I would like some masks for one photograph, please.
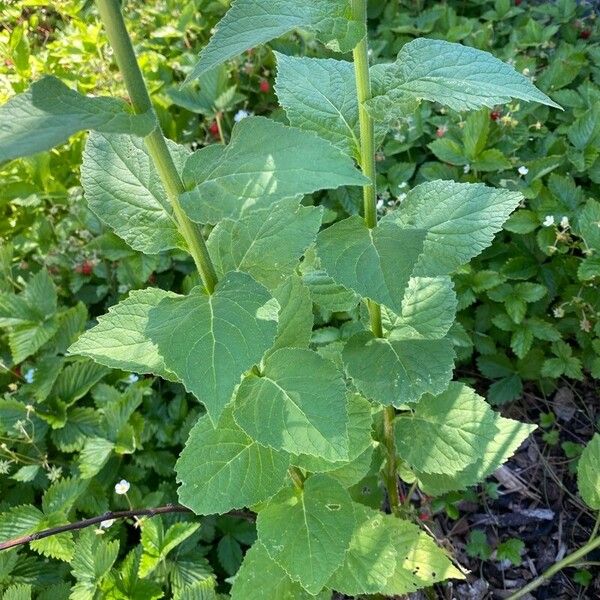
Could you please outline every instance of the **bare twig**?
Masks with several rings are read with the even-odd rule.
[[[0,543],[0,551],[8,549],[62,533],[81,529],[107,521],[126,518],[143,516],[152,517],[163,514],[174,513],[187,513],[194,514],[191,510],[181,505],[175,504],[169,504],[164,506],[144,509],[135,509],[124,511],[110,511],[98,516],[55,527],[43,530],[8,540]],[[254,515],[244,511],[230,511],[229,515],[243,518],[250,521],[254,521]]]

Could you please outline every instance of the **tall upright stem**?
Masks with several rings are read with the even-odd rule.
[[[363,173],[371,182],[363,187],[363,208],[365,224],[370,228],[377,227],[376,182],[374,128],[373,121],[365,107],[365,102],[371,98],[371,91],[368,54],[368,35],[354,48],[353,53],[359,112],[360,142],[360,165]],[[386,466],[384,476],[391,510],[397,516],[400,512],[400,500],[397,482],[397,472],[396,449],[394,434],[394,426],[395,412],[393,407],[385,407],[384,412],[384,444],[386,452]],[[375,302],[369,300],[368,305],[372,333],[378,337],[383,337],[383,332],[381,314],[381,307]],[[352,6],[353,18],[359,22],[367,23],[367,0],[352,0]]]
[[[144,139],[147,150],[158,172],[173,210],[180,231],[187,244],[207,291],[212,293],[218,280],[199,226],[191,221],[182,209],[178,198],[185,190],[183,183],[174,162],[161,129],[157,122],[157,127]],[[95,0],[109,40],[114,52],[116,62],[122,74],[133,107],[136,113],[144,113],[154,110],[121,12],[119,0]]]

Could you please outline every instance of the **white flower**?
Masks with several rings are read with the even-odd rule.
[[[553,310],[553,314],[555,318],[562,318],[564,315],[564,309],[561,307],[555,307]]]
[[[567,216],[563,216],[560,222],[560,224],[561,228],[565,229],[569,228],[570,222],[569,224],[569,219]]]
[[[126,381],[130,384],[137,383],[135,382],[139,381],[139,376],[135,374],[131,373],[128,377]]]
[[[383,207],[384,203],[383,199],[381,198],[377,201],[376,206],[376,208],[379,210]]]
[[[100,526],[101,529],[107,529],[114,524],[115,520],[116,519],[109,519],[101,521]]]
[[[518,173],[523,176],[527,175],[529,171],[529,169],[525,166],[523,165],[518,168]]]
[[[238,123],[242,120],[250,116],[249,112],[243,109],[241,109],[237,111],[237,112],[234,116],[234,120],[237,124]]]
[[[547,227],[553,226],[555,221],[553,216],[551,215],[546,215],[545,219],[544,217],[543,225]]]
[[[467,165],[464,165],[463,170],[464,173],[466,174],[470,172],[471,167],[468,163]]]
[[[399,194],[397,199],[398,199],[399,202],[403,202],[406,199],[407,195],[406,193],[402,193],[400,194]]]
[[[408,183],[405,181],[401,182],[403,183],[398,184],[398,189],[403,189],[407,187],[408,187]]]
[[[523,75],[528,76],[530,73],[529,67],[528,69],[527,67],[522,70]]]
[[[24,380],[28,383],[32,383],[34,379],[35,370],[31,368],[27,370],[23,376]]]
[[[115,486],[115,493],[119,495],[123,495],[127,493],[130,488],[130,484],[127,480],[123,479],[122,480],[118,482]]]

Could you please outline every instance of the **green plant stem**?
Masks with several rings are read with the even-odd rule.
[[[360,166],[363,173],[371,182],[363,187],[363,208],[365,224],[370,228],[377,227],[376,185],[375,146],[373,121],[363,104],[371,98],[371,88],[369,71],[368,48],[367,36],[353,49],[353,56],[356,82],[359,113],[360,141]],[[386,463],[384,475],[391,512],[397,516],[400,512],[400,499],[397,481],[397,471],[396,448],[394,434],[395,409],[387,406],[384,410],[384,444],[386,451]],[[372,333],[378,337],[383,337],[383,331],[380,305],[370,300],[368,304]],[[367,0],[352,0],[352,9],[353,17],[357,22],[367,23]]]
[[[580,548],[554,564],[541,575],[533,580],[519,591],[509,597],[507,600],[518,600],[534,590],[548,582],[554,575],[563,569],[573,565],[597,547],[600,547],[600,536],[593,538]]]
[[[357,91],[359,114],[360,140],[360,164],[363,174],[370,179],[371,183],[363,187],[363,206],[365,222],[369,228],[375,227],[377,223],[376,194],[376,178],[374,132],[373,120],[363,104],[371,98],[371,88],[369,71],[368,48],[367,36],[353,49],[353,54]],[[352,0],[352,10],[354,19],[366,25],[367,17],[366,9],[367,5],[366,0]]]
[[[183,211],[179,202],[179,196],[186,190],[174,162],[157,119],[157,126],[144,140],[149,154],[158,172],[173,210],[180,231],[187,244],[207,291],[212,294],[217,281],[217,276],[199,225],[192,222]],[[116,62],[122,74],[134,111],[138,113],[155,112],[150,97],[137,61],[131,40],[126,28],[120,6],[119,0],[95,0],[109,40],[114,52]]]
[[[302,473],[299,468],[295,467],[290,467],[288,471],[289,475],[297,489],[302,490],[304,486],[305,477]]]

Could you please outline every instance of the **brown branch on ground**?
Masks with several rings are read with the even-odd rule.
[[[152,517],[163,514],[174,513],[185,513],[194,514],[191,510],[184,506],[176,504],[169,504],[159,507],[143,509],[135,509],[123,511],[111,511],[107,512],[102,515],[47,529],[1,542],[0,543],[0,551],[8,549],[62,533],[81,529],[107,521],[135,517]],[[240,517],[253,522],[255,518],[254,514],[244,511],[230,511],[227,515]]]

